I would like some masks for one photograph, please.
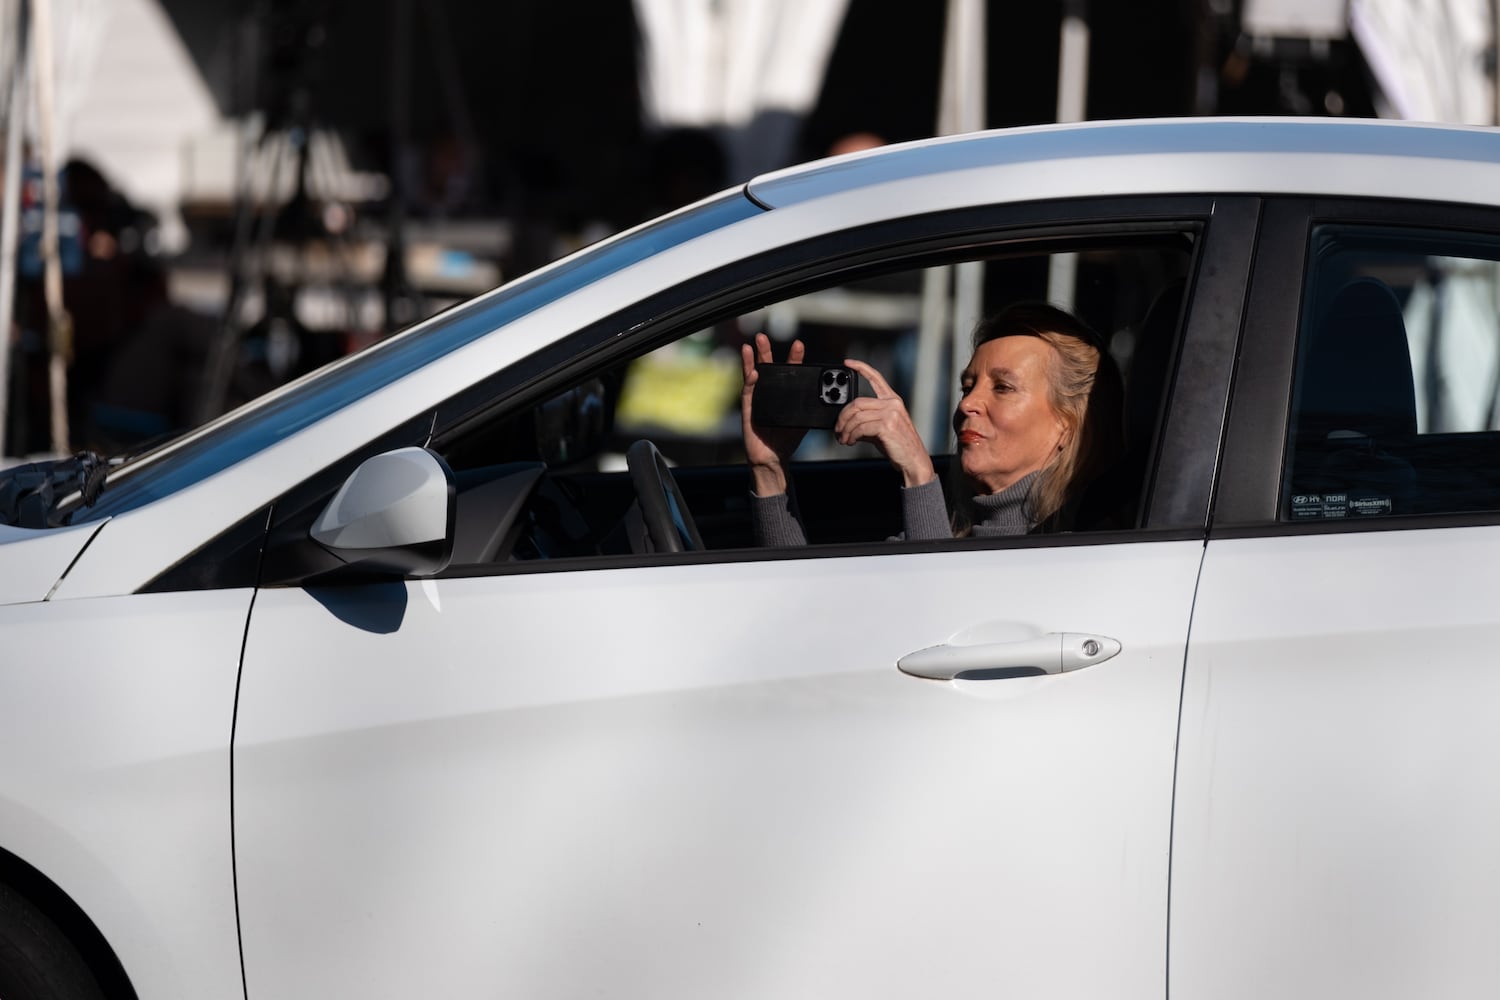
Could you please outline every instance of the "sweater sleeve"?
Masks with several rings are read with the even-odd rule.
[[[906,540],[924,540],[947,539],[952,537],[952,530],[940,480],[935,478],[927,483],[901,490],[904,536]]]
[[[751,493],[752,530],[756,544],[762,547],[792,547],[805,546],[807,542],[802,527],[790,508],[789,495],[784,493],[763,497]]]

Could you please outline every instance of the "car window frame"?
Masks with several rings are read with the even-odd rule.
[[[1259,212],[1258,198],[1192,195],[1083,199],[982,207],[853,228],[745,258],[729,268],[698,276],[563,338],[519,364],[478,383],[439,406],[435,448],[478,420],[498,419],[545,398],[611,362],[695,330],[712,317],[746,311],[747,305],[774,289],[776,299],[803,286],[826,286],[869,267],[920,266],[931,256],[954,251],[981,258],[987,249],[1029,241],[1044,242],[1195,228],[1197,239],[1189,269],[1177,354],[1168,375],[1169,397],[1154,468],[1147,471],[1149,504],[1143,528],[964,539],[965,549],[1041,547],[1204,538],[1227,401],[1229,384]],[[657,555],[635,555],[452,567],[442,577],[465,577],[636,566],[861,556],[953,550],[951,540],[827,544],[795,548],[736,549]],[[1201,376],[1177,386],[1176,372],[1183,361]]]
[[[1354,199],[1307,197],[1268,198],[1248,294],[1243,347],[1236,368],[1226,436],[1225,457],[1214,501],[1210,539],[1420,529],[1500,524],[1500,510],[1416,514],[1346,519],[1279,520],[1289,439],[1298,338],[1310,282],[1309,264],[1315,230],[1325,225],[1422,230],[1500,237],[1500,208],[1410,199]]]
[[[910,262],[946,252],[979,252],[987,245],[1195,227],[1198,234],[1185,290],[1178,351],[1167,378],[1169,394],[1154,467],[1147,472],[1149,505],[1142,528],[963,540],[966,550],[1205,538],[1247,281],[1260,213],[1260,199],[1241,195],[1190,194],[1126,196],[987,205],[859,226],[777,247],[700,274],[568,334],[503,369],[481,377],[409,424],[427,428],[435,448],[476,421],[495,419],[541,400],[592,371],[691,330],[707,316],[733,311],[758,295],[781,294],[801,283],[833,283],[861,269]],[[708,562],[733,562],[952,550],[951,541],[809,546],[804,549],[737,549],[663,555],[619,556],[453,567],[443,576],[474,576]],[[289,490],[275,503],[267,538],[285,524],[281,513],[334,489],[376,445],[374,441],[334,461]],[[195,579],[191,565],[215,548],[213,539],[173,567],[173,581]],[[297,576],[271,578],[262,570],[259,586],[302,586]],[[1178,369],[1196,371],[1197,377],[1178,384]]]

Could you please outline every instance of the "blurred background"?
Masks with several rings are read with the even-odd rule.
[[[0,456],[130,451],[209,419],[292,378],[601,238],[766,171],[840,152],[973,129],[1090,119],[1221,114],[1379,116],[1492,125],[1500,121],[1496,58],[1500,0],[1036,0],[1025,5],[968,0],[550,0],[363,0],[0,0],[0,331]]]

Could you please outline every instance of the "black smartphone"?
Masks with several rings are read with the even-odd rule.
[[[758,426],[832,429],[844,405],[861,394],[858,373],[847,367],[839,365],[761,363],[757,365],[758,376],[752,399],[752,422]]]

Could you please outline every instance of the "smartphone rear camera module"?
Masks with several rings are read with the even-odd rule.
[[[822,373],[820,383],[821,388],[820,395],[821,401],[827,404],[842,406],[850,400],[850,376],[848,371],[843,369],[825,369]]]

